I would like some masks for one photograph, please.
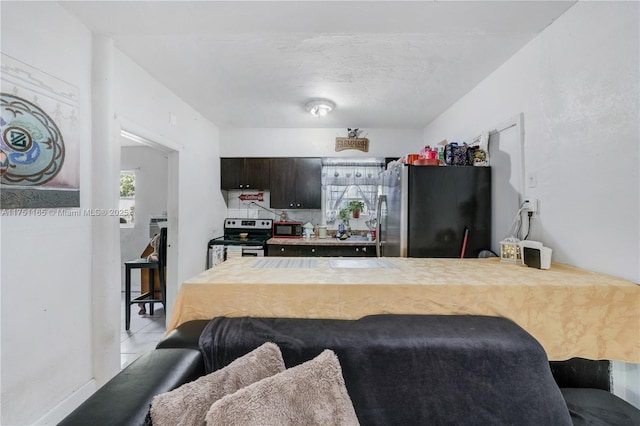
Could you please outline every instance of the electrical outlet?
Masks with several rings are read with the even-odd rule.
[[[533,198],[529,198],[524,200],[522,211],[525,212],[538,213],[538,200]]]

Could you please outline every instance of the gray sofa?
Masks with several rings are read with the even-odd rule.
[[[250,318],[220,318],[188,322],[175,329],[151,351],[130,364],[62,421],[61,425],[144,425],[153,397],[222,367],[266,341],[273,341],[281,348],[286,366],[290,367],[311,358],[323,348],[333,349],[340,359],[346,384],[359,420],[362,425],[411,424],[519,424],[629,425],[640,424],[640,411],[603,389],[571,387],[591,382],[608,389],[608,380],[603,384],[603,361],[573,360],[549,364],[526,332],[507,320],[490,317],[440,316],[383,316],[369,317],[356,321]]]

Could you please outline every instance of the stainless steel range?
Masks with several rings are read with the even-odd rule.
[[[235,256],[264,256],[266,249],[266,242],[272,235],[273,219],[259,219],[227,218],[224,222],[224,236],[210,240],[208,244],[207,268],[211,268],[217,264]]]

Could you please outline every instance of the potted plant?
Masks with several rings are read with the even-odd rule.
[[[349,220],[351,213],[351,212],[350,208],[344,208],[340,210],[338,214],[338,218],[347,226],[349,225]]]
[[[350,201],[348,205],[349,210],[352,212],[353,218],[359,218],[360,213],[364,207],[364,202],[360,201]]]

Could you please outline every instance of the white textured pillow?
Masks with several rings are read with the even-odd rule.
[[[346,388],[338,358],[332,350],[326,350],[312,360],[250,385],[213,403],[206,416],[206,425],[245,426],[257,426],[274,425],[283,426],[338,425],[342,426],[359,424],[356,414]]]
[[[266,343],[251,352],[235,360],[227,366],[223,368],[177,388],[172,391],[155,396],[150,410],[151,419],[154,425],[181,425],[188,426],[205,424],[205,416],[211,405],[217,400],[242,388],[265,378],[284,371],[285,367],[279,347],[273,343]]]

